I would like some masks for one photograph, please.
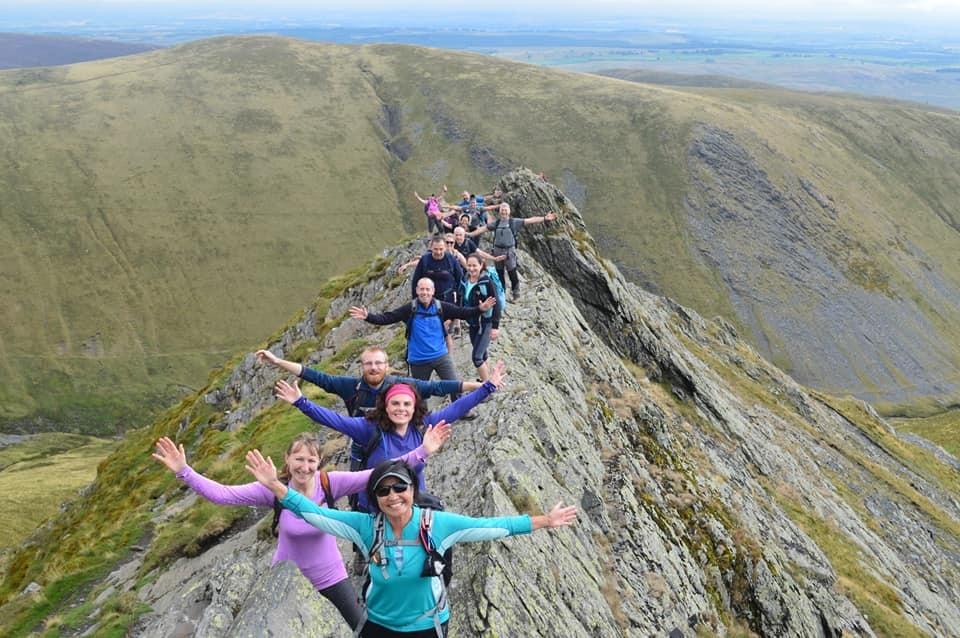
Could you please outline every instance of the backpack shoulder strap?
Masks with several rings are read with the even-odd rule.
[[[273,505],[273,509],[274,515],[273,519],[271,523],[271,533],[274,537],[278,537],[278,533],[277,529],[279,524],[280,516],[283,509],[278,498],[274,495]]]
[[[320,470],[320,479],[321,487],[324,492],[324,499],[329,509],[336,509],[335,504],[330,485],[329,473],[325,470]]]
[[[380,443],[383,436],[383,432],[379,424],[377,424],[366,445],[363,446],[361,461],[362,468],[366,468],[366,463],[372,453]]]

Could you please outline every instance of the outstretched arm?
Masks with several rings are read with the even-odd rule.
[[[546,221],[552,221],[556,219],[558,215],[552,211],[543,216],[539,216],[529,217],[524,219],[524,225],[528,225],[533,224],[542,223]]]
[[[167,437],[161,437],[156,444],[157,452],[151,455],[161,462],[192,490],[210,502],[221,505],[264,506],[272,503],[273,497],[258,483],[232,486],[223,484],[203,476],[188,466],[183,445],[177,445]]]
[[[265,361],[276,367],[280,368],[297,376],[302,376],[303,366],[298,363],[287,361],[278,357],[268,350],[259,350],[255,353],[258,363],[262,363]]]
[[[545,514],[531,517],[531,524],[534,531],[541,529],[547,529],[572,525],[576,518],[577,512],[576,506],[563,506],[563,502],[558,502],[550,511]]]
[[[409,268],[418,264],[420,260],[420,257],[416,257],[401,265],[397,268],[397,272],[402,274]]]

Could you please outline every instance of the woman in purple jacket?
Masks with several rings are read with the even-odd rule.
[[[322,596],[335,605],[352,629],[359,623],[361,611],[356,593],[347,573],[334,537],[319,530],[285,509],[280,515],[278,543],[271,565],[283,560],[292,560]],[[183,445],[177,445],[168,437],[157,440],[157,453],[152,454],[188,486],[204,498],[216,504],[273,507],[275,495],[257,482],[235,486],[223,485],[196,472],[188,465]],[[321,458],[320,443],[315,433],[305,432],[295,437],[287,449],[279,476],[294,489],[322,507],[326,505],[327,498],[320,477]],[[425,431],[422,445],[399,458],[413,465],[422,465],[428,455],[434,453],[450,437],[450,426],[442,421]],[[328,472],[331,501],[343,496],[362,492],[366,486],[371,470],[356,472]]]

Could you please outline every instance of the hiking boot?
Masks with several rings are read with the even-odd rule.
[[[520,298],[520,293],[519,289],[512,291],[512,302],[518,302]]]
[[[474,420],[479,416],[475,410],[473,408],[461,417],[462,420]]]

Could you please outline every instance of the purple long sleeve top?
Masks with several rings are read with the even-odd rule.
[[[284,508],[280,516],[278,543],[271,565],[283,560],[293,561],[317,590],[325,589],[347,578],[346,570],[334,537],[321,531]],[[256,482],[235,486],[224,485],[205,477],[188,466],[176,474],[186,485],[208,501],[221,505],[231,505],[273,507],[274,495],[267,488]],[[333,499],[363,491],[366,486],[371,470],[355,472],[331,471],[328,475]],[[399,458],[416,467],[422,465],[428,455],[421,446]],[[318,473],[315,480],[316,486],[314,494],[306,496],[321,507],[326,507],[325,496]]]

